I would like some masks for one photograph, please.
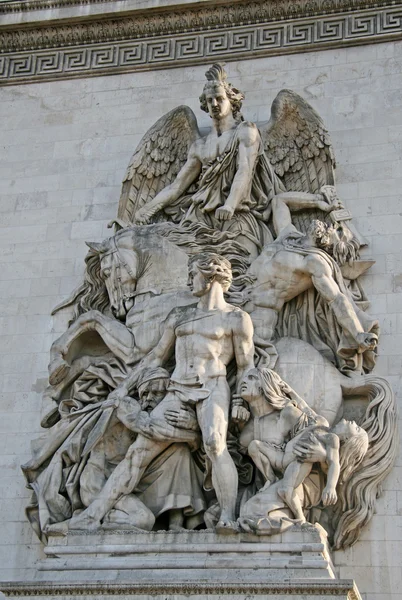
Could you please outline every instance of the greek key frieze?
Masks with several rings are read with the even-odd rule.
[[[106,73],[152,68],[165,68],[182,64],[195,64],[212,59],[228,59],[234,56],[241,57],[272,55],[282,52],[295,52],[336,47],[340,45],[383,41],[401,38],[402,7],[394,6],[388,9],[364,11],[354,14],[347,13],[299,19],[288,22],[263,22],[256,25],[231,26],[175,35],[152,36],[136,39],[93,44],[93,37],[73,48],[66,45],[57,48],[15,52],[0,54],[0,84],[10,84],[15,82]],[[116,37],[120,33],[117,26]]]

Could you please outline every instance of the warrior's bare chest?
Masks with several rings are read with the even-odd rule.
[[[180,323],[176,327],[175,332],[177,337],[182,337],[196,335],[203,338],[214,339],[220,339],[230,334],[230,328],[227,316],[217,315],[214,316],[206,317]]]
[[[221,156],[230,149],[232,140],[235,131],[231,130],[226,132],[225,132],[220,136],[213,134],[208,135],[204,140],[204,142],[200,148],[200,158],[203,163],[212,161]]]

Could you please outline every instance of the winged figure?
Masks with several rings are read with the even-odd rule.
[[[244,94],[229,83],[223,65],[215,64],[206,73],[207,82],[200,97],[201,109],[209,113],[212,121],[211,131],[205,136],[201,136],[194,113],[188,106],[181,106],[164,115],[144,136],[131,159],[123,184],[117,217],[125,224],[144,224],[167,219],[179,224],[185,221],[201,222],[216,230],[234,232],[250,253],[250,258],[254,259],[266,243],[272,241],[271,204],[274,197],[287,191],[292,191],[292,207],[299,212],[294,218],[297,228],[305,233],[312,217],[328,221],[327,215],[340,205],[334,205],[335,160],[329,136],[320,117],[309,104],[294,92],[282,90],[273,102],[271,120],[258,131],[255,124],[244,120],[241,111]]]
[[[244,120],[241,111],[244,94],[227,82],[226,74],[221,64],[215,64],[206,73],[207,82],[200,97],[201,109],[209,113],[212,120],[212,128],[208,136],[201,136],[194,113],[188,107],[182,106],[165,115],[145,134],[132,158],[124,182],[117,216],[126,224],[133,223],[143,224],[161,220],[170,220],[176,223],[187,221],[201,222],[216,230],[234,232],[249,251],[252,258],[256,257],[264,244],[272,239],[267,223],[270,212],[270,203],[274,195],[285,189],[266,158],[258,129],[254,124]]]

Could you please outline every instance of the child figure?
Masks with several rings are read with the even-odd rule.
[[[286,503],[293,512],[295,517],[302,522],[306,522],[300,499],[295,491],[309,474],[314,463],[319,462],[322,468],[327,474],[327,482],[322,494],[322,502],[324,506],[335,504],[337,500],[336,485],[346,480],[362,461],[368,449],[368,436],[365,430],[352,421],[343,419],[332,428],[321,425],[309,426],[289,441],[283,449],[265,442],[252,442],[253,446],[249,452],[257,466],[261,470],[267,481],[261,491],[265,491],[276,478],[273,470],[285,473],[277,493]],[[311,436],[315,436],[314,442],[322,447],[307,460],[300,461],[297,451],[297,444],[311,441]],[[290,416],[285,413],[299,410],[295,407],[287,407],[282,412],[280,422],[283,416],[286,421]],[[283,430],[287,428],[282,424]]]

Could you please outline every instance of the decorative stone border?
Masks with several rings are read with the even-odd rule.
[[[235,5],[236,12],[226,5],[218,6],[220,18],[219,29],[215,22],[216,12],[201,9],[196,13],[204,17],[198,21],[198,30],[186,33],[180,32],[179,21],[184,29],[191,28],[194,11],[190,15],[185,12],[164,13],[163,22],[151,14],[135,18],[109,19],[49,27],[23,28],[0,31],[0,84],[4,85],[65,77],[80,77],[199,64],[216,60],[272,55],[402,39],[402,1],[392,6],[341,13],[292,19],[263,22],[263,13],[257,23],[238,25],[241,16],[244,23],[251,15],[250,9],[256,10],[257,3],[247,6],[241,3]],[[159,34],[160,28],[167,28],[168,15],[171,14],[171,33]],[[205,25],[207,12],[211,18],[210,25]],[[142,32],[148,23],[148,35]],[[253,21],[257,20],[257,12],[253,12]],[[267,8],[266,2],[257,5]],[[54,47],[43,49],[44,45]]]
[[[263,584],[239,584],[234,586],[229,584],[188,583],[171,585],[167,583],[162,585],[125,583],[101,583],[54,584],[50,582],[14,583],[0,583],[0,589],[7,597],[14,596],[68,596],[97,595],[101,596],[110,595],[135,595],[162,594],[165,598],[171,595],[209,594],[232,595],[236,594],[257,595],[291,594],[295,597],[308,594],[344,598],[350,600],[362,600],[353,580],[335,580],[322,582],[290,582]]]

